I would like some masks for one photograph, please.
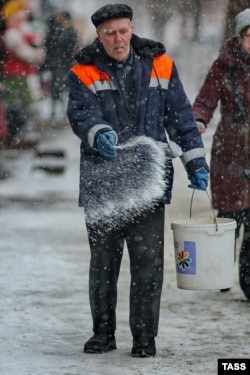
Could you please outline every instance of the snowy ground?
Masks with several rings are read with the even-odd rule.
[[[244,297],[238,285],[237,266],[235,266],[235,284],[230,292],[181,290],[177,288],[174,262],[172,232],[169,225],[173,220],[189,216],[191,190],[187,188],[188,182],[180,162],[176,161],[176,175],[173,202],[166,212],[165,277],[163,290],[159,333],[157,340],[157,354],[156,358],[142,359],[131,358],[130,353],[132,342],[128,321],[129,261],[125,250],[119,282],[119,297],[117,310],[118,326],[116,334],[118,350],[102,355],[88,355],[82,353],[83,343],[90,337],[92,328],[88,299],[88,272],[89,252],[82,213],[77,207],[79,154],[79,143],[70,130],[66,129],[45,132],[40,146],[64,150],[66,154],[64,161],[65,171],[60,175],[54,176],[36,169],[37,157],[32,151],[24,151],[18,155],[9,155],[8,165],[12,170],[12,177],[0,183],[1,234],[0,253],[1,292],[0,359],[0,371],[2,375],[99,375],[103,374],[140,375],[165,374],[174,375],[200,374],[209,375],[217,374],[217,358],[250,358],[249,322],[250,304]],[[193,205],[194,216],[212,216],[208,199],[204,192],[197,192]],[[212,130],[204,138],[209,153]]]

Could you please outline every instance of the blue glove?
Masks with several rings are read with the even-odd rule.
[[[115,144],[117,139],[116,134],[114,131],[109,131],[111,132],[107,132],[101,133],[98,135],[96,143],[97,143],[97,149],[102,156],[107,157],[115,157],[117,156],[117,152],[114,147]]]
[[[209,175],[207,171],[204,167],[202,167],[193,173],[189,178],[191,182],[191,184],[187,187],[194,189],[202,190],[206,190],[208,183]]]

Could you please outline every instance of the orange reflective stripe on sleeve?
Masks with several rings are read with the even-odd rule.
[[[155,57],[153,62],[153,66],[151,72],[150,88],[151,87],[156,87],[160,84],[162,88],[167,89],[171,75],[173,66],[173,61],[169,56],[165,55],[160,55],[162,56]]]
[[[99,71],[94,65],[84,65],[77,63],[71,69],[71,70],[80,80],[83,84],[87,87],[95,94],[99,91],[110,90],[116,90],[116,89],[108,75],[104,72],[103,71]]]

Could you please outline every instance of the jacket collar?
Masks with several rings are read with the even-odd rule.
[[[238,39],[238,37],[234,37],[227,39],[221,46],[219,52],[219,60],[223,65],[227,67],[227,69],[233,69],[237,70],[243,68],[241,67],[249,65],[249,56],[244,52]]]

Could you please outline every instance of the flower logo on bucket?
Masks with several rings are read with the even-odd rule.
[[[178,252],[177,256],[177,260],[179,267],[183,269],[184,271],[186,268],[190,268],[190,264],[192,261],[192,260],[189,256],[189,252],[180,251],[182,252]]]
[[[196,274],[196,246],[195,242],[188,241],[184,241],[184,250],[178,251],[178,246],[176,247],[177,251],[176,256],[176,270],[178,273],[191,274]]]

